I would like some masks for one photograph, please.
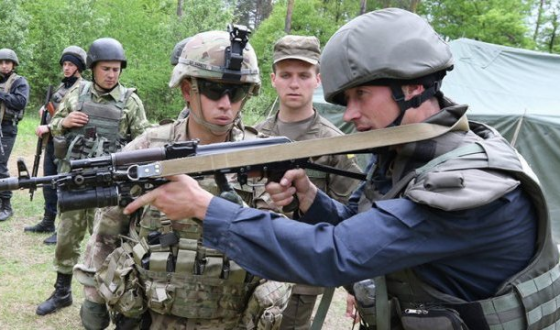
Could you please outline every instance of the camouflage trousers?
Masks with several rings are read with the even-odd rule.
[[[58,212],[58,217],[57,242],[55,252],[54,265],[57,272],[64,274],[72,274],[73,268],[78,262],[80,256],[81,244],[85,236],[86,230],[91,234],[93,226],[95,211],[97,209],[87,209],[85,210],[79,210],[63,212]]]
[[[164,315],[151,311],[150,310],[151,320],[150,330],[232,330],[243,329],[237,326],[226,325],[222,320],[202,319],[191,319],[183,318],[171,315]]]

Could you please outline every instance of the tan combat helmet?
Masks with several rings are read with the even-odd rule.
[[[400,120],[405,110],[411,107],[417,107],[423,102],[436,94],[447,71],[453,68],[452,54],[448,45],[423,18],[406,10],[391,8],[368,13],[354,19],[339,29],[326,44],[321,57],[324,95],[328,102],[345,105],[344,90],[363,85],[378,85],[391,87],[395,99],[401,110]],[[405,102],[401,86],[408,84],[422,84],[426,87],[425,93]],[[394,124],[400,125],[399,117]]]
[[[219,82],[234,83],[249,83],[254,86],[253,93],[257,92],[261,84],[259,73],[257,58],[252,46],[248,43],[244,45],[242,61],[239,70],[231,69],[226,62],[226,49],[232,46],[230,39],[230,33],[223,31],[209,31],[195,35],[184,47],[176,65],[173,71],[169,86],[173,88],[179,86],[180,81],[186,77],[201,78]]]
[[[214,133],[221,134],[230,130],[238,119],[229,125],[222,126],[209,123],[203,116],[198,89],[198,79],[202,79],[220,83],[249,85],[247,96],[243,99],[241,108],[250,97],[258,92],[261,84],[256,53],[248,41],[248,30],[241,26],[229,26],[227,31],[211,31],[200,33],[192,37],[183,48],[177,64],[173,70],[169,84],[171,88],[178,87],[183,79],[187,78],[191,81],[194,102],[198,104],[199,113],[190,110],[193,119]]]

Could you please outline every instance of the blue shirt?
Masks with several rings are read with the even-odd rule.
[[[534,207],[520,187],[497,200],[476,209],[448,212],[417,204],[405,198],[400,198],[376,202],[371,210],[357,214],[355,202],[345,206],[331,199],[320,191],[310,209],[300,222],[284,218],[276,214],[242,207],[219,198],[213,198],[204,221],[204,245],[221,250],[251,273],[274,280],[325,286],[338,286],[412,267],[418,276],[443,292],[470,301],[491,296],[502,282],[525,267],[535,252],[537,219]]]

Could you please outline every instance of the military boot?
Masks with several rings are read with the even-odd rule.
[[[24,228],[25,233],[26,232],[43,233],[51,233],[55,231],[55,226],[54,224],[56,215],[49,212],[45,212],[43,218],[40,222],[33,226],[28,226]]]
[[[57,234],[55,231],[54,233],[43,241],[44,244],[49,245],[55,245],[57,242]]]
[[[2,202],[2,205],[0,209],[0,221],[4,221],[10,218],[13,214],[13,212],[11,204],[11,199],[9,198],[1,198]]]
[[[36,310],[36,315],[46,315],[54,312],[62,308],[70,306],[72,303],[72,297],[71,288],[72,274],[65,274],[57,273],[57,277],[55,285],[55,290],[49,298],[44,302],[39,305]]]

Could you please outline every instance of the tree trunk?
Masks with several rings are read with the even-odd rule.
[[[291,24],[292,16],[295,0],[288,0],[287,6],[287,10],[285,22],[285,28],[284,30],[288,35],[291,31]]]
[[[539,33],[541,22],[543,12],[544,8],[544,4],[545,0],[540,0],[537,12],[537,18],[535,26],[534,36],[533,37],[533,41],[537,42],[537,38]]]
[[[183,16],[183,10],[184,0],[177,0],[177,17],[180,18]]]
[[[359,15],[361,15],[365,14],[367,7],[367,0],[360,0],[360,8]]]
[[[418,5],[419,4],[421,0],[411,0],[410,9],[411,12],[416,13]]]

